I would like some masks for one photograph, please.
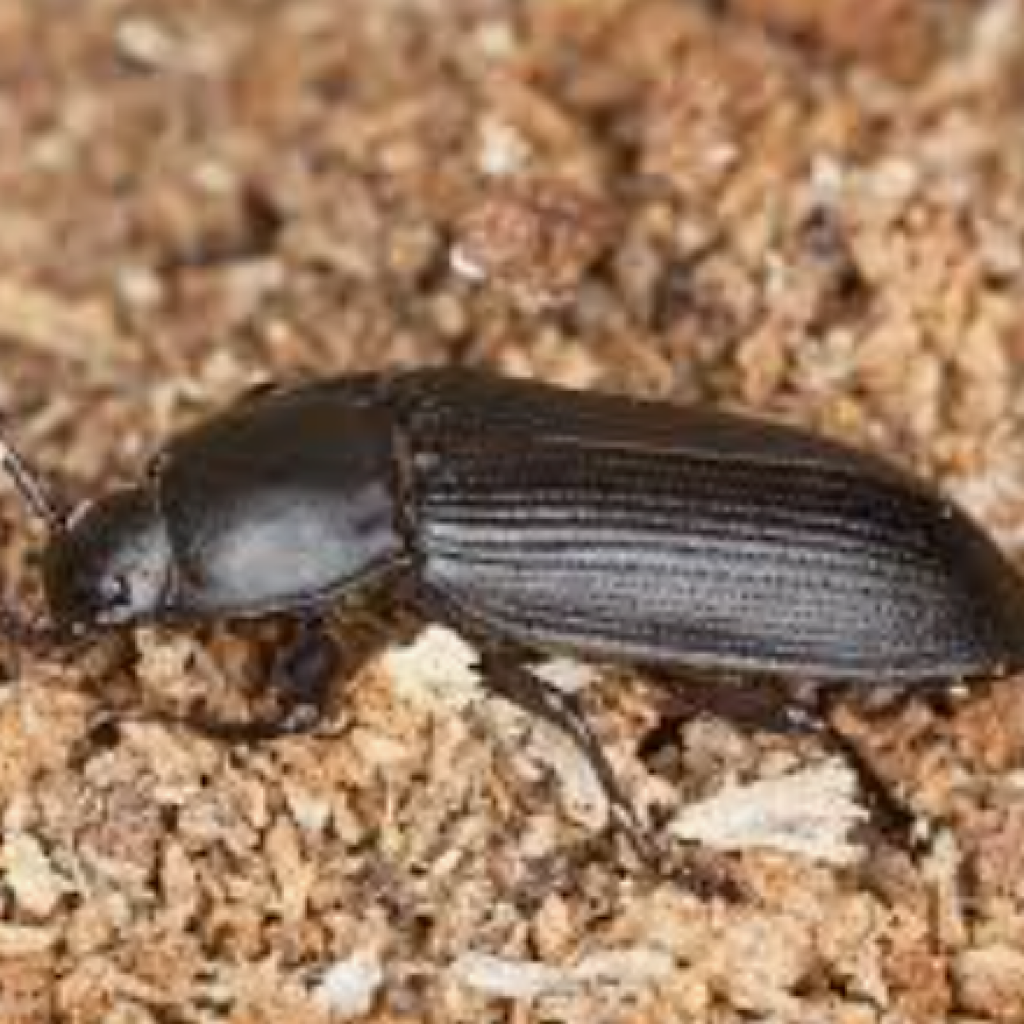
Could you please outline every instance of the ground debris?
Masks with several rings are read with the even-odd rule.
[[[462,218],[451,260],[456,271],[471,281],[507,289],[530,309],[567,302],[591,265],[597,260],[610,240],[611,219],[607,208],[600,200],[568,182],[525,179],[492,184]]]
[[[670,826],[672,833],[680,839],[701,842],[719,849],[731,851],[755,849],[794,853],[811,859],[839,865],[854,863],[864,852],[850,840],[850,831],[868,818],[868,811],[856,801],[856,777],[846,765],[832,761],[792,774],[727,788],[706,800],[682,809]]]

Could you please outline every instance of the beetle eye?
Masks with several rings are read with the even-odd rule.
[[[125,577],[118,575],[103,580],[100,587],[100,596],[104,607],[108,609],[114,609],[126,606],[130,603],[131,597],[130,585]]]

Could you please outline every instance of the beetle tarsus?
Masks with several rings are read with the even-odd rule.
[[[182,719],[160,717],[167,724],[183,724],[207,738],[228,743],[258,744],[311,732],[319,722],[295,710],[270,718],[245,721],[220,720],[203,715],[191,714]]]

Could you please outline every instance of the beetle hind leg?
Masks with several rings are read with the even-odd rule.
[[[919,849],[919,819],[913,810],[893,787],[892,783],[881,775],[853,737],[847,734],[837,722],[835,712],[844,694],[835,690],[823,688],[819,693],[818,708],[822,735],[826,745],[846,763],[854,773],[863,794],[873,814],[873,820],[882,834],[898,847],[910,853]]]
[[[624,791],[597,737],[593,731],[576,697],[545,682],[532,673],[519,658],[505,652],[485,651],[481,658],[481,668],[486,689],[529,714],[541,719],[569,738],[584,757],[597,779],[608,801],[613,827],[623,832],[643,859],[651,859],[655,854],[649,834]]]
[[[757,687],[731,685],[720,679],[689,676],[684,683],[675,678],[653,675],[653,680],[664,691],[663,719],[640,743],[641,756],[651,756],[664,745],[676,742],[680,728],[703,714],[710,714],[743,728],[777,735],[816,736],[823,747],[849,767],[854,774],[878,830],[891,842],[905,850],[914,850],[917,817],[875,768],[855,740],[844,732],[836,720],[835,710],[844,693],[833,686],[810,682],[800,689],[766,679]]]
[[[813,688],[808,692],[796,692],[792,686],[765,679],[756,686],[724,676],[691,672],[681,679],[676,673],[667,675],[652,671],[647,676],[660,695],[661,722],[644,742],[648,748],[657,747],[662,736],[674,737],[680,727],[704,715],[708,715],[728,721],[743,728],[780,735],[815,735],[827,730],[827,725],[821,715],[818,688]]]

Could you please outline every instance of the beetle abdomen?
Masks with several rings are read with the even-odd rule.
[[[992,673],[1024,662],[1024,599],[1017,577],[996,549],[961,512],[882,462],[796,431],[732,417],[502,381],[482,396],[436,375],[411,413],[424,583],[472,621],[522,642],[629,660],[743,670],[804,672],[831,678],[925,679]]]

